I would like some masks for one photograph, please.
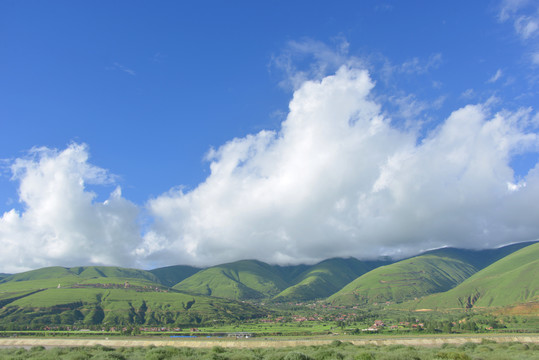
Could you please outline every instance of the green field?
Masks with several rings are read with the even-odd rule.
[[[330,359],[353,360],[361,359],[378,360],[414,359],[418,360],[443,359],[459,359],[463,360],[482,359],[504,360],[509,359],[521,360],[536,359],[539,345],[516,342],[498,343],[488,340],[484,340],[478,343],[472,342],[466,342],[462,344],[444,344],[430,347],[422,346],[408,346],[400,344],[381,346],[372,344],[360,345],[355,345],[349,342],[336,340],[329,344],[280,347],[272,347],[270,342],[264,347],[250,347],[247,341],[244,348],[229,347],[224,343],[210,347],[195,348],[195,344],[191,347],[154,346],[142,347],[133,346],[116,348],[100,345],[90,347],[62,348],[46,349],[42,346],[35,346],[29,349],[20,348],[0,349],[0,358],[8,360],[39,359],[49,359],[53,360],[62,359],[105,359],[128,360],[204,359],[271,360],[319,360]]]

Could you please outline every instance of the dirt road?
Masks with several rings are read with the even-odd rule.
[[[0,347],[22,347],[43,346],[48,348],[53,347],[70,347],[102,345],[112,347],[133,347],[164,346],[200,348],[209,348],[216,346],[235,348],[255,348],[304,346],[329,344],[335,340],[325,339],[298,339],[260,338],[235,340],[225,339],[171,339],[167,338],[157,339],[127,339],[65,338],[0,338]],[[401,337],[373,338],[369,339],[363,338],[348,338],[339,340],[350,342],[356,345],[390,345],[425,346],[429,347],[440,346],[445,343],[458,345],[468,342],[479,343],[484,339],[499,342],[539,343],[539,335],[486,335],[484,336],[453,336],[431,337]]]

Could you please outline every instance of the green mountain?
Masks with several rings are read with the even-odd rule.
[[[158,277],[147,271],[142,270],[107,266],[95,266],[64,268],[66,267],[58,267],[50,267],[33,270],[8,276],[0,280],[0,283],[36,280],[46,280],[63,279],[71,283],[79,280],[95,278],[120,278],[144,280],[154,282],[159,282]]]
[[[400,261],[396,263],[375,269],[359,277],[328,298],[329,302],[336,305],[358,305],[370,303],[395,302],[401,302],[434,293],[448,290],[464,280],[476,272],[475,267],[462,261],[444,256],[430,255],[423,255]]]
[[[170,326],[184,326],[213,321],[233,321],[263,316],[267,314],[264,310],[245,304],[230,300],[187,294],[172,290],[158,283],[158,279],[154,274],[141,270],[107,267],[85,267],[73,268],[51,267],[13,275],[0,282],[0,329],[15,329],[29,326],[35,329],[43,326],[66,325],[82,327],[107,325],[112,326],[140,324]]]
[[[357,259],[351,258],[346,259],[336,258],[326,260],[314,265],[300,265],[284,266],[270,265],[256,260],[245,260],[216,266],[202,270],[177,284],[172,288],[188,293],[207,295],[238,300],[253,299],[266,299],[281,302],[310,300],[324,298],[335,292],[360,275],[372,268]]]
[[[452,248],[442,248],[429,251],[418,256],[403,260],[386,266],[382,266],[360,277],[349,284],[340,291],[331,296],[328,300],[334,304],[347,305],[354,305],[367,303],[392,302],[401,302],[448,290],[459,284],[479,270],[516,251],[530,245],[535,242],[526,242],[509,245],[495,249],[475,250]]]
[[[532,241],[530,242],[525,242],[513,244],[493,249],[474,250],[453,248],[442,248],[429,251],[422,254],[423,256],[428,254],[448,257],[461,260],[462,261],[472,265],[478,269],[482,269],[510,254],[529,245],[536,243],[536,241]]]
[[[478,272],[454,288],[444,293],[433,295],[419,300],[414,306],[418,308],[462,308],[504,306],[534,301],[539,301],[539,243],[533,243],[499,260]]]
[[[205,269],[182,281],[172,288],[188,293],[199,294],[239,300],[273,297],[285,289],[288,285],[275,268],[265,263],[254,260],[244,260],[216,266]]]
[[[171,266],[153,269],[148,271],[155,275],[163,285],[171,287],[189,277],[195,274],[202,269],[194,267],[181,265],[177,265],[175,266]]]
[[[281,292],[272,299],[279,302],[310,300],[320,298],[325,298],[338,291],[347,284],[359,276],[367,272],[370,268],[362,262],[354,258],[342,259],[344,258],[336,258],[323,261],[306,269],[291,281],[292,285]]]

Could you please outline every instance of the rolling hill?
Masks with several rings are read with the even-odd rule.
[[[160,283],[167,286],[172,287],[176,284],[191,276],[202,270],[202,269],[194,267],[182,265],[174,265],[176,266],[171,266],[153,269],[148,271],[155,275],[159,279]]]
[[[429,296],[419,300],[413,306],[417,308],[463,308],[505,306],[534,301],[539,301],[539,243],[533,243],[499,260],[478,272],[454,288],[446,292]]]
[[[488,249],[476,250],[453,248],[449,247],[437,249],[425,252],[421,255],[435,255],[448,257],[460,260],[472,265],[479,270],[484,268],[508,255],[513,253],[518,250],[533,244],[537,241],[532,241],[530,242],[524,242],[512,244],[493,249]]]
[[[354,258],[342,259],[344,258],[336,258],[326,260],[309,267],[291,281],[292,285],[288,287],[273,298],[277,302],[311,300],[314,299],[325,298],[331,295],[359,276],[367,272],[371,268],[364,263]]]
[[[330,304],[352,306],[393,301],[403,308],[469,308],[513,305],[528,302],[539,301],[537,273],[539,269],[539,243],[523,243],[492,250],[468,250],[449,248],[438,249],[394,263],[387,261],[362,261],[352,258],[334,258],[312,265],[277,266],[254,260],[244,260],[203,269],[186,266],[170,266],[149,271],[116,267],[97,266],[75,267],[49,267],[0,277],[0,329],[63,325],[89,327],[146,324],[144,325],[182,326],[218,321],[227,322],[266,316],[269,311],[236,300],[260,299],[276,302],[292,302],[326,298]]]
[[[244,260],[216,266],[205,269],[182,281],[172,288],[188,293],[199,294],[224,298],[240,300],[249,299],[270,298],[279,293],[287,287],[287,283],[283,279],[275,268],[265,263],[254,260]]]
[[[28,326],[34,327],[58,325],[94,326],[106,324],[110,326],[137,324],[178,326],[201,323],[208,321],[233,321],[266,315],[266,311],[250,305],[230,300],[194,295],[171,290],[159,283],[159,279],[152,273],[141,270],[112,267],[80,267],[72,268],[50,267],[13,275],[4,279],[0,285],[0,328],[7,329]]]
[[[337,291],[345,285],[370,269],[372,265],[368,265],[354,258],[335,258],[326,260],[314,265],[305,265],[283,266],[271,265],[255,260],[246,260],[215,266],[201,271],[175,285],[174,289],[190,293],[220,297],[239,300],[254,299],[263,299],[281,302],[310,300],[324,298]]]
[[[329,302],[336,305],[358,305],[371,303],[392,302],[400,302],[447,290],[471,276],[476,270],[473,266],[459,260],[435,255],[422,255],[375,269],[359,277],[328,298]]]
[[[56,267],[50,267],[33,270],[8,276],[0,280],[0,283],[36,280],[45,280],[64,279],[70,283],[74,281],[80,281],[84,279],[99,278],[123,278],[144,280],[159,283],[158,277],[147,271],[135,269],[107,266],[92,266],[67,268],[58,266]]]
[[[334,304],[345,305],[351,305],[386,302],[403,302],[436,293],[446,291],[456,286],[481,269],[518,250],[528,246],[535,242],[524,242],[493,249],[476,250],[452,248],[442,248],[428,251],[418,256],[407,259],[385,266],[380,267],[360,277],[349,284],[340,291],[331,296],[328,301]]]

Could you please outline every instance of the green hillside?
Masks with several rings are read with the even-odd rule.
[[[477,271],[473,266],[460,260],[442,256],[432,255],[422,255],[416,257],[400,261],[396,263],[375,269],[361,276],[327,299],[331,303],[337,305],[358,305],[370,303],[393,302],[400,302],[447,290],[460,283]]]
[[[429,251],[420,255],[433,255],[449,257],[455,259],[457,259],[472,265],[477,269],[482,269],[516,251],[537,242],[523,242],[509,245],[494,249],[488,249],[476,250],[452,248],[442,248]]]
[[[243,260],[235,262],[216,266],[201,271],[177,284],[172,288],[188,293],[199,294],[239,300],[262,298],[269,298],[275,296],[287,287],[287,283],[282,279],[275,267],[259,261],[253,260]]]
[[[267,315],[264,311],[249,305],[229,300],[193,295],[171,290],[157,282],[157,277],[153,274],[140,270],[109,267],[87,267],[71,268],[51,267],[14,275],[5,279],[0,285],[0,328],[7,329],[23,328],[27,326],[34,328],[57,325],[98,326],[103,325],[112,326],[137,324],[178,326],[215,321],[233,321]]]
[[[39,280],[49,280],[62,279],[70,283],[92,278],[116,278],[139,279],[159,283],[158,277],[147,271],[135,269],[107,266],[91,266],[66,268],[58,267],[48,267],[16,274],[1,279],[0,283]]]
[[[293,285],[287,288],[272,299],[276,301],[282,302],[286,301],[298,301],[325,298],[331,295],[359,276],[367,272],[370,268],[360,261],[354,258],[343,259],[341,258],[336,258],[323,261],[315,265],[309,267],[292,280]]]
[[[164,326],[168,325],[183,326],[218,321],[232,321],[257,317],[267,314],[263,311],[250,305],[224,299],[218,299],[175,292],[164,292],[160,290],[152,290],[143,291],[139,288],[124,289],[120,288],[105,289],[101,288],[61,288],[59,289],[49,289],[30,293],[4,305],[0,310],[0,328],[8,329],[23,325],[30,325],[33,329],[40,326],[65,325],[74,325],[85,326],[106,324],[112,326],[136,324],[159,325]]]
[[[163,285],[171,287],[189,277],[195,274],[202,269],[194,267],[181,265],[177,265],[175,266],[171,266],[153,269],[148,271],[155,275]]]
[[[256,260],[245,260],[216,266],[202,270],[177,284],[172,288],[189,293],[200,294],[239,300],[252,299],[272,299],[278,302],[308,300],[324,298],[332,294],[357,277],[369,270],[369,267],[359,260],[352,258],[346,259],[337,258],[326,260],[314,265],[298,265],[284,266],[270,265]]]
[[[504,306],[533,301],[539,301],[539,242],[519,250],[509,255],[478,272],[456,287],[444,293],[433,295],[420,300],[413,305],[418,308],[462,308]]]

